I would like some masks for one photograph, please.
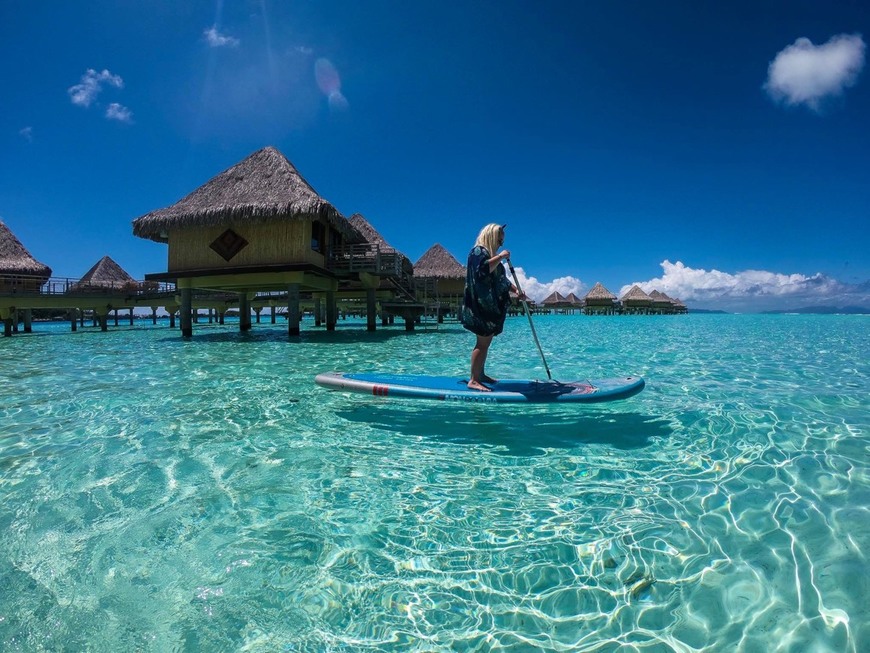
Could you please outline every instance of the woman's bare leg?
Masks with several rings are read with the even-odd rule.
[[[490,389],[483,385],[483,372],[488,352],[493,336],[482,336],[478,335],[475,346],[471,355],[471,377],[467,385],[468,388],[483,391],[490,391]]]

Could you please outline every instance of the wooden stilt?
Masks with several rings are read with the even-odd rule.
[[[367,331],[376,331],[376,304],[375,289],[370,288],[366,290],[367,314]]]
[[[301,316],[300,309],[300,291],[298,283],[291,283],[288,287],[288,336],[296,336],[300,335],[300,320]]]
[[[326,331],[334,331],[336,326],[337,318],[337,305],[336,296],[334,291],[326,291]]]
[[[247,293],[247,291],[239,292],[239,305],[240,327],[240,331],[246,331],[251,329],[250,304]]]
[[[189,288],[181,288],[181,298],[180,317],[182,337],[192,337],[192,290]]]

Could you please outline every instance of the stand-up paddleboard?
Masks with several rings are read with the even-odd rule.
[[[545,380],[505,379],[489,385],[491,392],[467,389],[468,379],[443,376],[409,375],[372,373],[350,373],[330,372],[317,375],[315,379],[316,383],[327,388],[367,394],[382,397],[440,400],[445,401],[508,403],[532,402],[537,403],[560,402],[592,403],[624,399],[639,393],[645,386],[643,378],[634,376],[595,380],[564,382]]]

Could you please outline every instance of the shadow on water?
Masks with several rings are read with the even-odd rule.
[[[652,438],[668,437],[674,432],[669,420],[632,412],[612,412],[584,407],[531,408],[525,411],[512,406],[498,413],[488,406],[473,407],[444,405],[432,406],[366,404],[335,412],[338,417],[411,437],[422,437],[442,442],[490,446],[507,455],[530,456],[544,455],[546,449],[558,448],[569,449],[584,444],[603,444],[619,449],[628,450],[646,447]]]

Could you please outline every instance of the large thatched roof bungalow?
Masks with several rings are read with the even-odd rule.
[[[653,303],[651,297],[635,283],[621,299],[623,309],[623,313],[632,314],[649,314]]]
[[[450,252],[439,243],[435,243],[420,257],[414,265],[414,277],[417,288],[418,297],[422,296],[425,301],[437,302],[440,306],[438,314],[440,320],[444,314],[457,314],[464,294],[466,267],[459,262]]]
[[[612,314],[616,312],[616,296],[604,287],[600,282],[597,282],[586,295],[584,299],[585,303],[585,314]]]
[[[145,275],[148,280],[174,280],[181,293],[182,335],[191,335],[190,296],[192,288],[238,292],[242,330],[250,328],[249,301],[258,290],[287,292],[289,333],[298,334],[300,293],[324,295],[326,299],[326,329],[334,328],[336,319],[335,296],[340,280],[347,280],[351,275],[334,271],[333,260],[348,258],[349,245],[366,242],[363,237],[334,206],[319,195],[283,154],[273,147],[265,147],[219,174],[173,205],[147,213],[133,221],[133,235],[168,244],[167,272]]]
[[[4,222],[0,219],[0,292],[27,291],[38,291],[51,275],[52,271],[50,267],[36,260],[18,239]]]

